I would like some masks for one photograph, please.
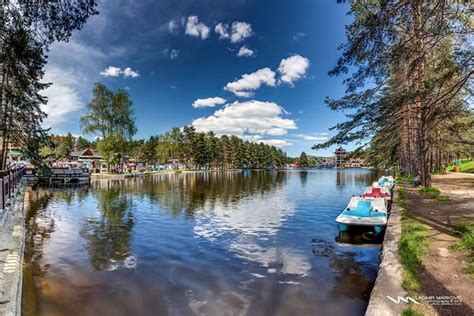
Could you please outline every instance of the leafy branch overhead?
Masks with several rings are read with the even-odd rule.
[[[313,149],[326,148],[335,144],[355,143],[360,145],[359,149],[368,145],[374,163],[385,166],[398,166],[402,172],[421,175],[424,186],[430,185],[429,172],[441,168],[452,155],[466,150],[466,146],[449,146],[454,142],[467,141],[472,130],[474,117],[467,101],[472,94],[472,85],[474,53],[470,41],[473,23],[469,7],[460,2],[436,1],[410,1],[404,2],[382,1],[372,5],[357,1],[352,5],[351,12],[355,21],[346,28],[347,42],[340,46],[342,54],[336,66],[328,73],[333,76],[349,74],[349,69],[356,69],[344,80],[346,95],[338,99],[327,98],[326,102],[331,109],[339,111],[348,111],[347,120],[332,127],[338,133],[326,142],[314,145]]]

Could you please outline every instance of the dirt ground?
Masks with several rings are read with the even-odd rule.
[[[448,196],[451,200],[445,203],[441,203],[435,200],[420,195],[415,188],[407,188],[407,206],[409,214],[429,226],[429,237],[430,245],[428,254],[423,263],[424,267],[420,274],[423,287],[424,294],[428,296],[463,296],[460,305],[433,305],[434,313],[440,315],[473,315],[474,305],[474,280],[468,277],[464,271],[466,260],[464,253],[450,249],[452,244],[456,239],[451,232],[452,225],[460,220],[474,220],[474,174],[449,173],[445,175],[433,176],[433,186],[441,191],[441,195]]]

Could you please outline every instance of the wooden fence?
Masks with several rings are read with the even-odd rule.
[[[22,177],[24,173],[25,169],[24,167],[10,170],[0,170],[0,210],[4,210],[7,203],[9,199],[13,197],[15,192],[19,185]]]

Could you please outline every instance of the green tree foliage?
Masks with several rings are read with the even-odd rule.
[[[342,56],[329,75],[344,75],[352,68],[351,76],[344,81],[347,87],[346,95],[339,99],[326,99],[332,110],[349,110],[348,120],[335,126],[338,133],[326,143],[315,145],[315,149],[327,147],[334,144],[358,143],[361,148],[368,144],[372,147],[372,153],[376,154],[374,161],[380,165],[399,167],[403,172],[421,175],[423,185],[430,186],[429,172],[449,156],[449,146],[444,146],[453,140],[453,136],[463,140],[462,132],[472,126],[472,120],[462,120],[472,111],[465,100],[467,96],[472,95],[473,53],[469,40],[472,40],[472,20],[469,7],[461,2],[437,1],[380,1],[372,3],[354,2],[351,11],[355,21],[347,27],[347,41],[342,47]]]
[[[76,140],[74,146],[79,150],[84,150],[94,148],[96,147],[96,143],[92,142],[81,136],[78,136]]]
[[[245,141],[236,136],[230,136],[225,135],[218,137],[212,132],[204,133],[198,132],[191,126],[187,126],[182,129],[178,128],[173,128],[172,130],[161,135],[152,137],[146,141],[142,141],[138,151],[134,156],[135,159],[151,164],[171,164],[177,166],[180,164],[192,169],[212,169],[247,168],[280,168],[285,166],[287,162],[287,158],[285,153],[281,149],[261,143],[257,143]]]
[[[74,137],[70,134],[72,133],[68,133],[65,137],[62,137],[62,138],[57,146],[55,151],[55,155],[56,159],[68,159],[74,147]]]
[[[77,0],[64,2],[42,1],[13,1],[5,0],[0,7],[0,152],[0,169],[4,169],[6,165],[6,148],[9,143],[13,143],[21,148],[24,153],[31,157],[33,163],[40,163],[41,157],[38,153],[46,133],[42,127],[42,123],[46,115],[41,108],[48,100],[39,93],[49,85],[41,82],[44,74],[43,68],[46,62],[46,57],[44,53],[53,41],[67,41],[73,30],[81,28],[89,16],[97,13],[95,9],[96,4],[94,0]]]
[[[303,151],[300,156],[299,159],[299,166],[303,168],[305,168],[309,166],[309,162],[307,154]]]
[[[101,137],[98,143],[98,148],[104,158],[108,163],[113,165],[122,163],[125,155],[130,154],[134,146],[131,139],[136,132],[135,119],[131,101],[128,94],[125,90],[121,89],[114,92],[101,83],[96,83],[93,89],[93,96],[91,101],[87,106],[87,112],[80,120],[84,133],[91,134],[95,134]]]

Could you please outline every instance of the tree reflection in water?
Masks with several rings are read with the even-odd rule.
[[[134,225],[132,196],[126,194],[119,183],[115,183],[110,180],[108,187],[95,189],[92,193],[97,197],[99,217],[90,217],[86,218],[79,235],[87,241],[87,248],[92,266],[97,270],[114,270],[119,262],[130,258],[132,231]]]

